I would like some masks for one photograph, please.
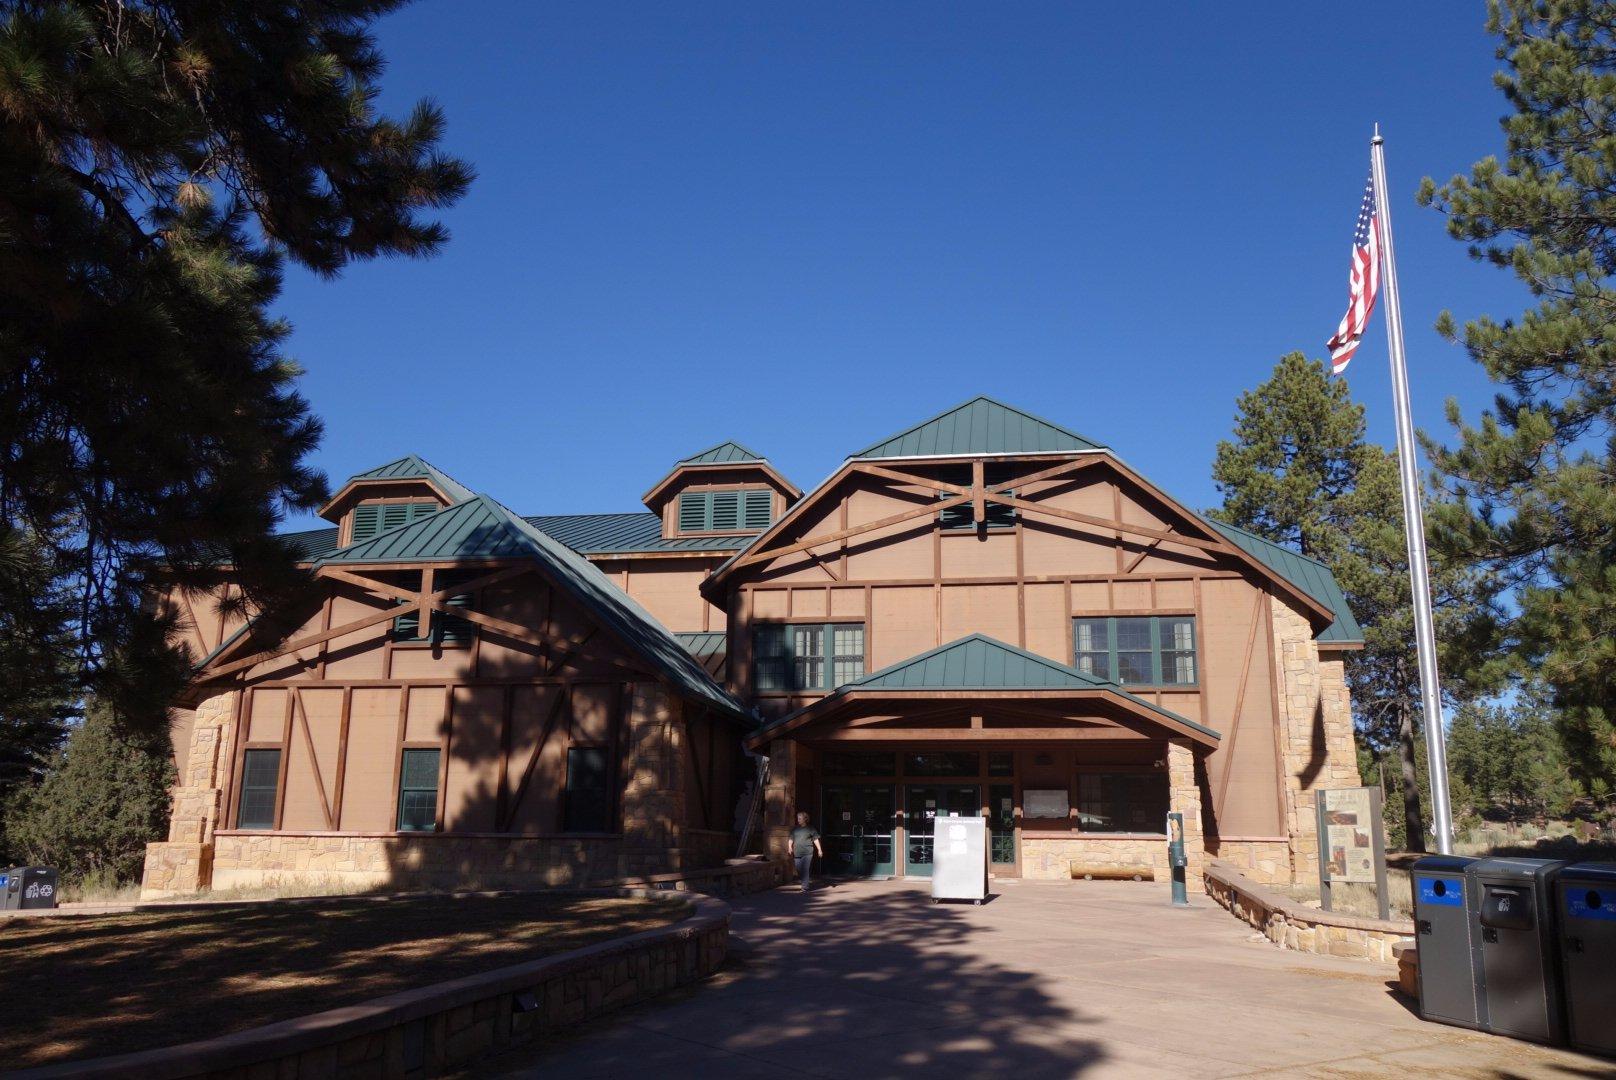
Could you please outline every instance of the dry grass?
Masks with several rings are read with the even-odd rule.
[[[183,910],[152,908],[129,914],[10,920],[0,924],[0,952],[5,979],[4,1021],[0,1023],[0,1059],[7,1069],[151,1048],[220,1035],[508,965],[669,924],[687,915],[687,905],[677,901],[540,894],[493,896],[418,896],[321,900],[303,904],[256,904]]]

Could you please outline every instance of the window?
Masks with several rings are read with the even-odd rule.
[[[975,530],[974,504],[967,502],[938,511],[939,522],[944,531]],[[989,529],[1014,527],[1018,512],[1014,507],[990,501],[984,507],[985,518],[984,527]],[[1008,465],[989,463],[984,467],[984,483],[989,487],[1006,482],[1013,475]],[[972,471],[969,467],[948,469],[942,475],[943,481],[968,487],[972,482]],[[939,492],[939,500],[955,497],[952,492]],[[1003,494],[1015,497],[1015,490],[1007,490]]]
[[[237,823],[239,829],[273,830],[275,824],[281,750],[277,749],[249,749],[244,752],[242,784]]]
[[[1157,833],[1164,831],[1169,802],[1168,779],[1163,772],[1140,772],[1136,773],[1085,773],[1078,776],[1078,818],[1080,830],[1088,832],[1132,832]]]
[[[850,777],[888,777],[897,775],[896,756],[893,752],[870,751],[826,751],[822,757],[822,773],[827,776]]]
[[[608,782],[608,756],[604,747],[576,747],[568,749],[563,831],[578,833],[602,833],[608,831],[610,823],[610,786]]]
[[[400,772],[397,827],[398,831],[432,831],[436,826],[437,796],[440,755],[439,749],[404,749],[402,753]]]
[[[768,489],[685,492],[678,497],[678,526],[680,533],[761,531],[771,524],[773,511],[772,492]]]
[[[904,766],[906,777],[936,777],[977,776],[980,772],[980,756],[977,752],[941,751],[909,753],[905,755]]]
[[[830,690],[862,677],[864,673],[865,631],[863,624],[771,624],[758,625],[754,632],[754,657],[755,689],[760,690]]]
[[[409,612],[394,619],[393,640],[400,642],[426,642],[446,646],[463,646],[471,644],[476,627],[470,620],[440,612],[432,612],[430,639],[420,633],[418,607],[411,606]],[[434,591],[470,581],[483,571],[440,571],[434,577]],[[474,594],[466,593],[448,596],[446,606],[471,610],[474,605]],[[405,601],[400,601],[401,607],[409,604]],[[414,584],[419,585],[419,577]]]
[[[1130,686],[1158,686],[1195,685],[1198,680],[1194,618],[1186,616],[1138,617],[1080,618],[1074,620],[1074,666],[1084,673]]]
[[[350,543],[356,543],[431,515],[441,508],[436,501],[418,501],[414,502],[372,502],[362,503],[355,507],[352,513]]]

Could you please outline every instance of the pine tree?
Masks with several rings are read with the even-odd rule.
[[[204,5],[177,0],[43,0],[0,7],[0,543],[32,545],[37,604],[54,604],[52,589],[71,593],[70,691],[95,690],[129,720],[158,726],[187,661],[169,650],[165,615],[140,603],[160,576],[200,591],[228,561],[250,607],[269,606],[300,584],[291,552],[271,535],[282,512],[316,507],[325,495],[325,479],[305,463],[321,427],[296,389],[297,366],[281,349],[290,328],[272,314],[285,258],[327,275],[358,258],[431,255],[447,235],[422,213],[454,202],[468,186],[470,170],[438,150],[444,120],[429,102],[398,123],[376,110],[382,61],[369,27],[401,0],[228,0]],[[33,686],[0,678],[0,721],[22,715]],[[9,591],[7,618],[20,625],[30,618]]]
[[[1519,613],[1511,628],[1518,670],[1541,677],[1551,690],[1556,722],[1577,777],[1594,793],[1616,792],[1616,284],[1616,200],[1616,14],[1608,0],[1510,0],[1491,4],[1489,21],[1506,68],[1495,79],[1514,112],[1503,119],[1505,160],[1488,157],[1439,188],[1427,178],[1419,198],[1447,215],[1450,234],[1468,243],[1473,257],[1513,270],[1537,303],[1517,319],[1476,318],[1459,331],[1446,313],[1438,328],[1457,341],[1500,387],[1493,406],[1472,425],[1449,403],[1458,443],[1433,454],[1452,503],[1434,518],[1434,538],[1454,556],[1487,560],[1515,587]]]
[[[1395,748],[1398,775],[1395,787],[1404,804],[1398,828],[1410,850],[1423,850],[1424,824],[1420,791],[1420,699],[1408,570],[1395,455],[1366,441],[1363,408],[1352,401],[1346,381],[1329,377],[1323,364],[1296,352],[1282,358],[1269,380],[1238,398],[1234,439],[1220,442],[1212,474],[1225,501],[1211,516],[1251,530],[1319,560],[1333,571],[1365,632],[1365,647],[1346,662],[1359,735],[1374,749]],[[1488,640],[1491,602],[1487,581],[1441,562],[1431,570],[1449,695],[1466,698],[1497,677],[1494,669],[1473,662],[1477,639]]]
[[[4,850],[17,861],[53,866],[72,884],[94,879],[112,884],[136,880],[142,865],[146,844],[164,836],[174,769],[164,735],[140,732],[121,722],[105,705],[93,705],[56,755],[40,783],[17,789],[5,811]]]

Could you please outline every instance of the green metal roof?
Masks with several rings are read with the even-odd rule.
[[[980,396],[850,455],[855,459],[874,458],[1014,453],[1073,452],[1101,450],[1106,447],[1048,421],[984,396]]]
[[[456,503],[475,497],[475,493],[417,455],[410,454],[393,461],[350,477],[349,482],[364,480],[392,480],[425,479],[434,483]]]
[[[1015,690],[1041,690],[1106,691],[1124,697],[1140,707],[1218,739],[1216,731],[1126,691],[1121,685],[1083,672],[1069,666],[981,634],[972,634],[892,665],[841,686],[830,697],[860,690],[976,690],[985,692]],[[785,723],[803,710],[773,720],[767,727]]]
[[[680,460],[680,465],[703,464],[720,464],[764,461],[761,456],[733,441],[726,441],[689,457]]]
[[[704,551],[729,552],[739,550],[752,540],[752,535],[717,537],[663,537],[661,515],[644,511],[624,513],[527,516],[526,520],[576,551],[585,554],[642,553]]]
[[[1323,644],[1361,644],[1364,640],[1364,634],[1332,572],[1322,563],[1244,529],[1204,517],[1205,522],[1254,558],[1266,565],[1280,576],[1332,611],[1334,619],[1330,626],[1316,635],[1315,640]]]
[[[675,632],[673,636],[694,656],[702,658],[724,653],[727,649],[727,635],[721,631],[702,631],[700,632]]]
[[[666,628],[586,559],[484,494],[335,553],[315,564],[472,560],[488,558],[532,558],[544,568],[550,578],[631,648],[640,654],[678,687],[737,718],[750,719],[746,710],[708,676],[701,666]]]

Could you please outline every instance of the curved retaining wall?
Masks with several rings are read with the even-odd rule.
[[[1369,960],[1389,965],[1396,962],[1392,946],[1413,936],[1413,921],[1372,919],[1311,908],[1251,880],[1229,864],[1214,860],[1205,872],[1205,891],[1219,904],[1261,932],[1279,947],[1301,952]]]
[[[680,897],[693,905],[692,915],[673,925],[572,951],[207,1040],[162,1049],[61,1064],[9,1074],[22,1080],[140,1078],[152,1080],[198,1077],[220,1080],[380,1077],[416,1079],[439,1074],[490,1053],[517,1046],[710,975],[723,964],[727,950],[730,909],[721,900],[663,889],[588,890],[602,895]]]

